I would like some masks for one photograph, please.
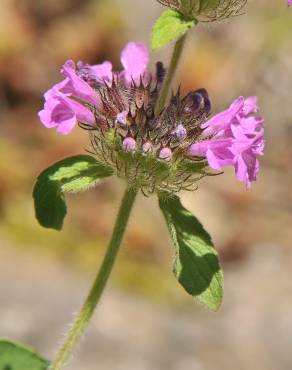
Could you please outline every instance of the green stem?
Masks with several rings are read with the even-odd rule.
[[[50,365],[49,370],[62,370],[65,364],[78,344],[99,301],[113,267],[126,227],[133,204],[137,193],[136,189],[129,188],[125,193],[121,203],[110,242],[99,271],[87,298],[81,309],[79,314],[76,319],[63,344],[60,348],[55,359]]]
[[[179,60],[181,56],[185,41],[186,37],[185,33],[176,43],[173,52],[169,67],[168,68],[167,74],[164,80],[160,93],[155,109],[155,115],[157,116],[163,109],[165,105],[169,92],[170,86],[175,75]]]

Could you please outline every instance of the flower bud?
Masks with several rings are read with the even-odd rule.
[[[166,147],[162,149],[161,150],[159,154],[159,158],[166,161],[170,161],[172,157],[172,152],[170,148]]]
[[[180,123],[174,131],[172,131],[172,135],[176,136],[179,139],[184,139],[187,135],[187,131],[183,125],[181,124]]]
[[[210,113],[211,109],[211,104],[207,91],[203,88],[200,89],[192,91],[185,96],[182,100],[182,107],[183,111],[182,112],[184,116],[188,116],[192,115],[193,116],[204,113],[207,115]]]
[[[136,143],[135,139],[134,139],[131,137],[126,137],[123,141],[123,149],[128,152],[132,152],[135,151],[136,147]]]
[[[142,147],[143,153],[149,153],[153,150],[153,146],[151,142],[148,141],[144,143]]]
[[[123,111],[123,112],[118,113],[116,117],[116,121],[115,121],[118,125],[125,126],[127,125],[127,116],[128,112],[127,111]]]

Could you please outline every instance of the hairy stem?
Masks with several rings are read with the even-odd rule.
[[[176,70],[180,59],[185,42],[186,37],[186,33],[176,42],[168,69],[167,74],[165,78],[156,104],[155,111],[155,115],[158,115],[163,109],[165,105],[169,92],[170,86],[175,75]]]
[[[50,365],[49,370],[62,370],[65,364],[79,342],[99,301],[111,272],[119,250],[129,217],[137,193],[137,189],[128,188],[123,197],[114,228],[110,242],[99,271],[92,287],[78,315],[63,344],[60,348],[55,359]]]

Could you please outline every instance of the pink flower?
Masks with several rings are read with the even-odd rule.
[[[113,77],[112,66],[111,62],[108,61],[104,61],[103,63],[95,65],[83,64],[85,63],[79,62],[77,64],[79,76],[88,80],[100,83],[108,82],[111,83]]]
[[[188,152],[189,156],[206,157],[210,167],[216,170],[221,170],[226,166],[234,166],[236,174],[238,180],[244,182],[249,189],[251,182],[256,180],[259,170],[259,163],[257,159],[257,155],[263,155],[264,145],[263,135],[264,131],[263,127],[264,121],[261,117],[257,117],[250,115],[258,111],[256,96],[245,99],[239,96],[231,105],[228,109],[216,115],[202,125],[203,131],[203,135],[206,139],[193,144],[189,147]]]
[[[231,125],[240,124],[244,119],[248,119],[251,122],[246,127],[247,130],[253,123],[256,127],[258,123],[258,118],[250,116],[249,115],[253,113],[256,113],[258,109],[257,104],[257,97],[253,96],[246,99],[241,96],[232,103],[228,109],[216,115],[201,126],[203,127],[205,136],[211,134],[217,137],[227,135],[231,128]]]
[[[259,170],[259,162],[256,155],[263,155],[264,146],[263,135],[263,130],[254,135],[254,137],[249,139],[245,134],[243,129],[239,127],[234,130],[234,140],[232,145],[230,149],[234,156],[233,160],[235,167],[236,175],[239,181],[245,182],[248,188],[250,187],[252,181],[256,181]]]
[[[68,134],[73,128],[76,125],[77,121],[89,124],[92,124],[94,121],[94,116],[91,111],[76,101],[75,101],[59,90],[62,85],[66,85],[67,81],[63,81],[62,83],[58,84],[46,93],[45,96],[46,101],[44,105],[44,109],[39,112],[39,116],[41,121],[45,127],[50,128],[56,127],[57,132],[64,135]]]
[[[206,157],[208,161],[210,167],[216,170],[222,170],[223,166],[232,165],[234,156],[230,149],[231,149],[232,141],[230,137],[226,139],[210,140],[206,140],[192,144],[188,150],[188,154],[193,157]]]
[[[118,73],[119,78],[128,85],[134,81],[135,83],[139,83],[141,78],[147,78],[148,75],[146,71],[149,60],[149,54],[148,50],[143,43],[129,42],[122,51],[121,56],[121,63],[124,68],[122,72]],[[103,62],[103,63],[95,65],[84,64],[81,62],[78,63],[79,70],[79,74],[89,80],[95,81],[100,83],[107,82],[111,82],[113,78],[112,64],[108,61]]]
[[[61,72],[66,79],[67,82],[65,86],[62,90],[62,92],[75,96],[83,100],[92,104],[98,104],[100,100],[99,96],[95,90],[77,74],[75,64],[72,60],[66,61],[61,69]]]
[[[292,0],[288,0],[288,6],[292,5]]]
[[[99,108],[101,101],[99,94],[95,88],[97,84],[111,83],[113,79],[112,64],[108,61],[95,65],[84,64],[80,61],[76,66],[73,60],[67,60],[61,68],[61,72],[65,78],[63,81],[55,85],[44,94],[45,100],[44,109],[39,112],[40,119],[43,125],[48,128],[57,127],[57,132],[63,134],[67,134],[71,131],[78,121],[89,124],[94,123],[94,116],[89,109],[80,103],[84,103],[94,107],[94,109]],[[124,70],[116,74],[122,83],[128,87],[132,82],[139,83],[141,78],[146,79],[149,75],[145,72],[149,61],[149,54],[147,48],[141,43],[130,42],[124,48],[121,55],[121,60]]]

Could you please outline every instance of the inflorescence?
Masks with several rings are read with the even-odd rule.
[[[264,146],[263,133],[263,119],[254,115],[257,111],[257,97],[244,98],[240,97],[234,101],[228,109],[208,119],[211,111],[210,99],[205,88],[192,91],[185,96],[181,96],[180,90],[173,94],[169,103],[159,115],[155,116],[155,108],[165,73],[162,63],[157,62],[155,75],[146,70],[149,60],[148,51],[142,43],[129,42],[122,52],[121,61],[124,68],[122,72],[113,72],[111,63],[107,61],[97,65],[90,65],[79,62],[76,64],[70,60],[63,65],[61,71],[65,79],[51,88],[45,95],[45,107],[39,114],[42,123],[49,128],[55,127],[60,134],[68,134],[77,123],[89,132],[91,144],[91,151],[99,161],[113,168],[117,176],[125,179],[129,184],[140,188],[145,195],[160,191],[177,192],[183,189],[192,190],[196,188],[198,180],[205,176],[219,173],[210,170],[222,171],[224,166],[234,166],[237,178],[248,186],[256,179],[259,169],[258,155],[262,155]]]

